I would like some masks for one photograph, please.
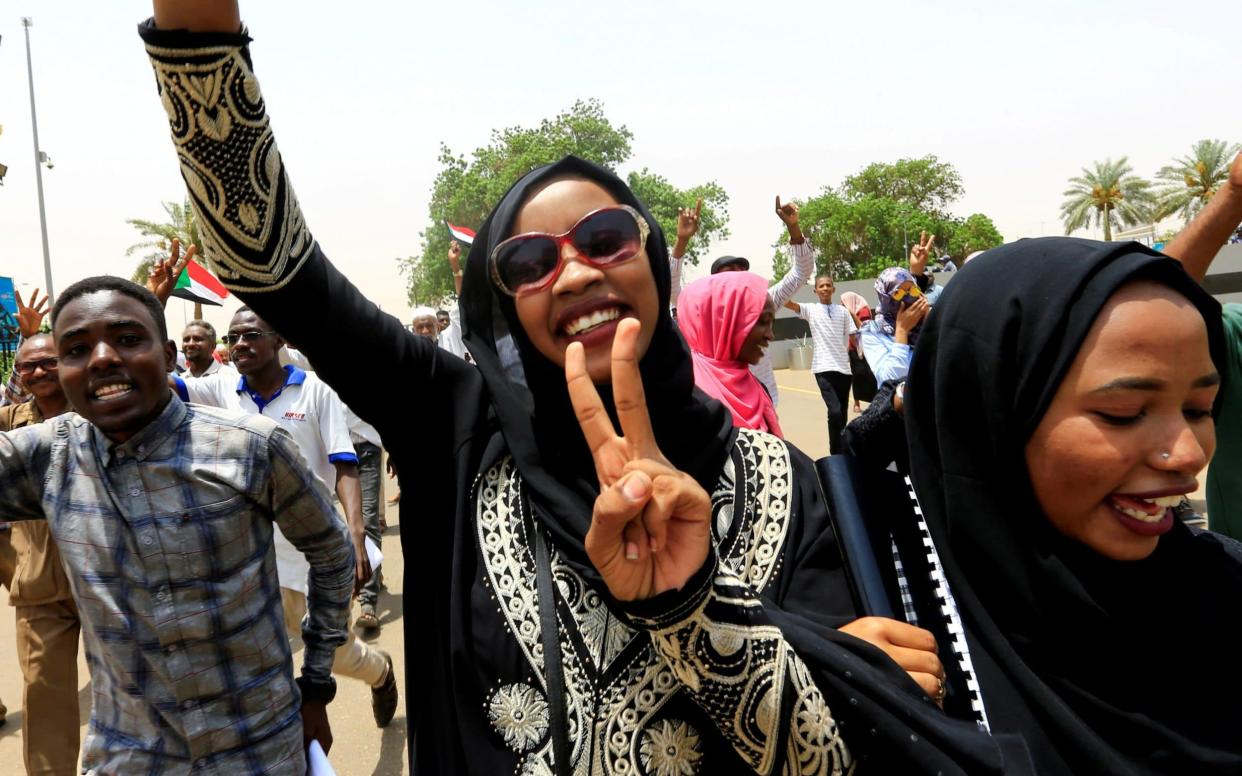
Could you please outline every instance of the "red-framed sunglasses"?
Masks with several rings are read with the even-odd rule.
[[[516,235],[498,244],[492,252],[489,260],[492,278],[498,289],[510,296],[522,296],[544,290],[554,282],[564,267],[562,251],[564,245],[570,244],[584,263],[602,270],[632,260],[644,247],[650,231],[648,223],[639,212],[629,206],[619,205],[600,209],[584,215],[568,232],[557,235],[533,232]]]

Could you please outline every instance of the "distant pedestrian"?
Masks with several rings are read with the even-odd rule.
[[[874,399],[877,389],[876,379],[865,358],[858,337],[850,337],[849,352],[852,380],[851,392],[853,397],[854,410],[857,414],[862,410],[860,402],[864,401],[869,403]],[[860,330],[872,319],[872,312],[865,299],[855,292],[846,292],[841,295],[841,302],[854,316]]]
[[[828,411],[829,454],[841,453],[841,436],[847,420],[847,407],[852,375],[848,351],[850,339],[858,332],[858,324],[852,313],[842,305],[832,303],[836,285],[829,275],[816,277],[815,292],[820,302],[803,304],[790,301],[785,305],[808,322],[814,346],[811,368]]]

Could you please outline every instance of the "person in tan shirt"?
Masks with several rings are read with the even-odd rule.
[[[71,775],[78,773],[79,723],[77,652],[80,629],[79,616],[58,551],[45,521],[25,521],[9,524],[7,530],[0,531],[0,581],[9,591],[9,603],[16,608],[17,654],[24,681],[22,716],[24,758],[27,774]],[[58,380],[57,353],[50,334],[37,334],[25,340],[16,354],[15,370],[32,399],[24,403],[0,407],[0,432],[38,423],[70,410]]]

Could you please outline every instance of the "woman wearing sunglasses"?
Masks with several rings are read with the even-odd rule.
[[[873,284],[880,301],[873,319],[861,328],[861,344],[864,356],[879,384],[892,380],[904,380],[909,371],[911,356],[924,319],[930,310],[930,304],[912,273],[904,268],[891,267],[884,270]]]
[[[155,19],[141,26],[194,205],[210,236],[205,252],[223,281],[272,325],[303,343],[322,376],[379,431],[400,471],[404,505],[416,505],[421,518],[403,523],[402,544],[410,571],[404,582],[411,763],[418,773],[842,773],[861,760],[899,772],[998,773],[1005,744],[939,712],[943,671],[928,633],[900,622],[853,619],[828,518],[809,460],[774,436],[734,427],[727,410],[695,389],[693,363],[669,313],[669,263],[663,235],[642,205],[614,173],[572,157],[530,172],[512,186],[480,227],[465,266],[460,304],[465,340],[479,368],[450,357],[366,300],[324,257],[304,222],[274,143],[234,3],[157,1]],[[357,372],[357,363],[383,363],[394,379],[375,381]],[[884,652],[831,626],[843,625],[883,646]]]

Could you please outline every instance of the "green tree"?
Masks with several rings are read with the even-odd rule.
[[[848,198],[854,200],[870,197],[889,199],[905,204],[916,210],[943,215],[947,207],[961,197],[964,192],[960,175],[952,165],[940,161],[933,154],[916,159],[903,158],[891,163],[874,163],[844,180],[840,191]]]
[[[699,227],[687,250],[684,261],[696,266],[714,240],[727,239],[730,233],[727,227],[729,196],[715,180],[684,190],[675,187],[663,177],[644,167],[641,171],[628,173],[627,180],[629,187],[657,221],[670,245],[676,238],[676,228],[679,209],[693,205],[701,197],[703,204]]]
[[[955,224],[945,237],[944,243],[948,249],[948,254],[958,261],[977,251],[987,250],[1003,244],[1003,238],[990,218],[983,214],[976,213],[968,216],[965,220]]]
[[[953,220],[940,214],[917,209],[908,203],[883,196],[868,195],[852,198],[827,187],[817,196],[798,203],[803,232],[816,251],[818,258],[817,272],[831,274],[839,280],[873,277],[886,267],[905,265],[910,241],[916,241],[921,231],[938,236],[937,244],[943,244],[945,236],[954,226]],[[783,245],[788,239],[783,234],[777,245]]]
[[[1162,184],[1156,193],[1159,199],[1159,208],[1157,220],[1177,214],[1188,222],[1197,214],[1229,177],[1231,163],[1242,147],[1238,144],[1229,145],[1225,140],[1204,140],[1195,143],[1190,154],[1174,160],[1174,164],[1162,167],[1155,176]]]
[[[971,252],[1000,245],[1004,240],[988,217],[977,213],[963,220],[950,215],[946,209],[965,193],[959,172],[951,165],[931,155],[916,159],[901,159],[891,163],[873,163],[845,179],[839,187],[825,187],[819,195],[799,202],[802,230],[819,255],[817,272],[828,273],[841,280],[873,277],[887,267],[906,265],[910,247],[923,231],[936,235],[937,254],[960,259]],[[782,233],[775,245],[774,267],[777,277],[789,269],[782,247],[788,237]]]
[[[130,256],[139,251],[146,251],[130,278],[136,283],[145,285],[149,272],[154,261],[168,257],[172,239],[178,240],[184,249],[192,245],[202,246],[197,222],[188,197],[181,203],[167,201],[161,202],[168,220],[164,222],[157,222],[138,219],[127,219],[125,222],[137,229],[146,240],[132,245],[126,250],[126,256]]]
[[[604,113],[603,105],[594,99],[576,102],[567,110],[533,128],[511,127],[494,131],[487,145],[473,150],[469,159],[442,145],[439,160],[441,170],[433,184],[429,212],[430,225],[420,233],[421,253],[399,260],[407,281],[411,304],[437,304],[453,296],[453,281],[446,257],[450,239],[444,221],[476,229],[494,205],[517,179],[532,169],[572,154],[614,170],[630,158],[633,135],[624,125],[614,126]],[[727,236],[727,195],[713,182],[680,192],[661,177],[645,169],[628,177],[642,200],[655,208],[652,212],[668,234],[674,234],[677,200],[683,207],[692,204],[696,195],[704,198],[702,226],[691,247],[696,255],[705,251],[712,239]]]
[[[1130,227],[1155,220],[1157,201],[1150,182],[1134,174],[1126,156],[1117,160],[1107,159],[1095,162],[1092,168],[1083,168],[1082,174],[1069,179],[1070,187],[1064,193],[1065,199],[1061,206],[1061,215],[1067,235],[1082,227],[1103,225],[1104,241],[1111,241],[1113,225]]]

